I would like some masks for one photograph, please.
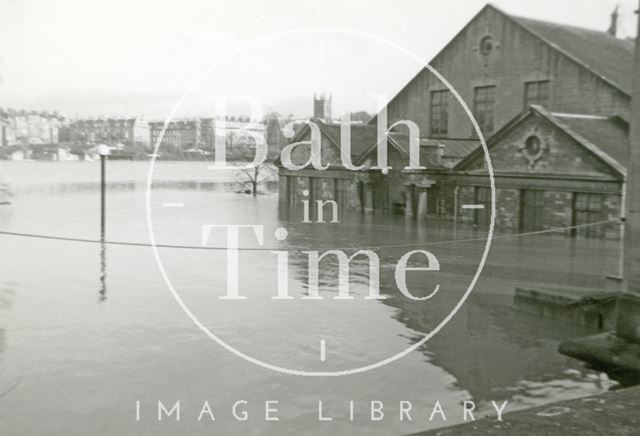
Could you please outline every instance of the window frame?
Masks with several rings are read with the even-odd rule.
[[[473,98],[473,113],[484,136],[485,135],[489,135],[493,133],[495,128],[494,124],[495,118],[496,88],[497,89],[496,85],[485,85],[474,87]]]
[[[572,206],[572,224],[575,226],[602,221],[604,212],[604,195],[600,193],[584,192],[574,192]],[[592,227],[572,228],[572,235],[575,236],[577,235],[589,237],[602,237],[602,228],[594,226]],[[594,202],[597,198],[597,204]]]
[[[429,113],[429,133],[431,137],[446,137],[448,134],[449,104],[451,96],[451,91],[447,89],[443,90],[433,90],[430,92]],[[436,96],[438,96],[438,102],[434,101]]]
[[[526,110],[532,105],[538,105],[547,108],[547,104],[551,98],[551,93],[550,80],[546,79],[544,80],[540,80],[526,81],[524,84],[524,88],[523,90],[524,94],[523,98],[524,108]],[[546,94],[544,98],[540,98],[541,93],[540,92],[541,85],[546,85]],[[536,86],[536,94],[534,98],[529,97],[530,93],[530,87]]]

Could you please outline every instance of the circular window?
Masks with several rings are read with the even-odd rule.
[[[536,156],[540,152],[542,147],[541,144],[541,140],[536,136],[530,136],[526,139],[525,144],[525,149],[528,155],[532,156]]]
[[[483,37],[480,42],[480,52],[483,56],[487,56],[490,55],[493,50],[494,46],[492,38],[490,35]]]

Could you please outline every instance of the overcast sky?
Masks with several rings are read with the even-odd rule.
[[[371,1],[272,0],[268,1],[230,0],[169,1],[91,0],[0,0],[0,107],[59,110],[67,116],[128,115],[164,116],[200,73],[212,67],[225,55],[252,41],[277,32],[303,28],[332,27],[368,33],[397,44],[429,61],[485,4],[485,0],[417,0]],[[393,96],[420,68],[415,60],[385,44],[347,33],[330,33],[315,31],[273,37],[232,55],[202,80],[181,109],[183,116],[212,113],[211,94],[249,94],[282,113],[294,112],[299,116],[309,116],[313,92],[325,91],[333,93],[334,112],[362,109],[372,111],[376,108],[373,93]],[[636,0],[498,0],[492,3],[512,14],[604,30],[608,27],[610,12],[620,3],[622,17],[621,34],[628,36],[634,35],[635,26],[633,12]],[[230,112],[248,112],[248,108],[231,101]]]

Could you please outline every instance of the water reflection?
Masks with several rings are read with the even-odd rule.
[[[146,249],[114,246],[109,248],[93,245],[49,241],[13,239],[3,243],[4,259],[21,291],[21,304],[12,306],[11,351],[28,370],[47,373],[11,395],[17,399],[4,409],[16,415],[43,390],[42,402],[58,401],[55,386],[65,391],[65,404],[85,406],[88,381],[103,395],[97,402],[122,400],[116,391],[155,395],[158,380],[167,380],[165,395],[204,398],[216,389],[249,396],[270,385],[280,395],[304,404],[305,396],[300,379],[278,378],[237,361],[193,329],[168,293],[159,275],[156,264]],[[475,292],[456,317],[419,352],[414,352],[394,366],[327,385],[327,395],[345,401],[358,391],[365,398],[406,396],[453,401],[470,395],[479,402],[511,398],[519,404],[533,404],[606,390],[611,382],[599,372],[588,370],[555,352],[559,341],[586,332],[514,311],[509,306],[514,287],[522,283],[585,284],[595,287],[603,283],[603,266],[617,264],[618,244],[574,240],[548,235],[539,238],[496,240]],[[181,230],[206,222],[224,223],[235,222],[263,223],[271,230],[283,225],[290,232],[281,249],[321,251],[350,246],[349,254],[362,247],[418,243],[427,248],[431,242],[482,237],[483,233],[463,226],[455,230],[449,223],[408,221],[404,216],[379,216],[343,213],[339,225],[302,224],[300,216],[283,209],[277,221],[277,197],[232,195],[236,182],[164,181],[153,184],[166,201],[183,201],[185,209],[167,209],[157,223],[167,243],[197,245],[200,240]],[[250,330],[258,338],[287,337],[278,351],[305,356],[310,345],[299,326],[336,326],[321,332],[333,347],[345,334],[381,325],[390,332],[364,345],[362,349],[409,345],[433,327],[456,295],[448,287],[427,304],[417,304],[399,296],[393,280],[393,266],[411,247],[376,249],[381,261],[381,292],[392,297],[382,302],[362,300],[368,291],[367,261],[353,262],[353,291],[361,305],[330,313],[316,323],[312,311],[257,311],[217,313],[204,305],[202,313],[215,315],[222,332],[242,341]],[[95,238],[98,188],[96,166],[87,165],[86,185],[75,183],[82,178],[65,170],[64,164],[51,163],[58,180],[77,179],[68,183],[66,194],[52,196],[45,190],[33,195],[22,195],[41,171],[14,171],[14,176],[24,178],[15,202],[0,215],[3,230]],[[146,230],[144,191],[145,165],[131,173],[136,182],[116,181],[110,185],[108,217],[110,240],[143,241]],[[435,249],[447,279],[460,290],[474,272],[483,243],[439,245]],[[183,281],[186,296],[209,283],[191,271],[208,252],[166,252],[176,278]],[[320,292],[329,297],[336,291],[338,267],[330,257],[320,271]],[[293,285],[307,282],[308,264],[305,256],[290,251],[291,295],[295,292]],[[251,265],[250,279],[273,272],[273,257],[264,255]],[[204,358],[230,360],[215,370],[224,375],[205,385],[202,380],[210,376],[211,364]],[[194,354],[194,344],[175,340],[186,323],[189,338],[206,344]],[[171,377],[184,370],[184,380],[194,391],[189,395]],[[116,363],[97,366],[101,378],[88,372],[87,360]],[[96,301],[107,301],[107,255],[109,259],[109,317]],[[2,307],[0,310],[0,366],[5,344]],[[212,266],[206,256],[206,273],[225,274],[223,265]],[[376,392],[375,378],[388,373],[384,392]],[[411,282],[408,289],[433,288],[419,274],[420,283]],[[0,379],[0,391],[12,386],[14,377]],[[133,388],[130,381],[133,370],[141,382]],[[250,350],[253,343],[248,339],[239,346]],[[306,410],[300,410],[300,422],[307,422]],[[132,326],[145,326],[131,335]],[[385,428],[390,433],[400,433],[400,429]],[[174,351],[184,344],[184,354]],[[148,358],[152,349],[158,359]],[[252,287],[264,286],[255,279]],[[274,312],[283,317],[267,317]]]
[[[154,180],[151,188],[156,190],[163,189],[170,189],[190,191],[207,191],[225,193],[231,192],[242,193],[246,190],[241,187],[242,183],[235,181],[212,181],[190,180]],[[100,188],[100,182],[70,182],[40,184],[15,185],[14,190],[17,195],[22,195],[27,194],[31,195],[46,194],[51,195],[90,192],[94,192]],[[107,188],[111,191],[125,191],[146,190],[147,186],[147,180],[142,180],[138,181],[107,181]],[[274,193],[277,189],[277,182],[269,180],[263,182],[260,187],[269,193]]]
[[[443,330],[433,337],[421,350],[430,362],[444,368],[456,378],[460,387],[468,391],[477,402],[486,402],[497,399],[510,400],[517,407],[529,407],[567,398],[573,398],[610,389],[617,384],[604,374],[582,368],[580,364],[557,353],[556,349],[559,341],[570,338],[594,333],[583,327],[536,317],[512,310],[503,296],[479,294],[470,299]],[[425,327],[432,328],[433,313],[437,308],[413,304],[400,299],[388,299],[383,302],[399,309],[397,319],[416,332],[425,332]],[[562,377],[558,377],[558,367],[569,367],[563,372]],[[414,341],[421,339],[421,334],[414,334],[410,339]]]
[[[9,374],[4,363],[4,357],[7,346],[7,341],[6,337],[7,333],[7,320],[14,298],[14,291],[6,287],[0,286],[0,398],[1,398],[7,395],[17,387],[21,380],[21,377],[14,377]]]
[[[107,277],[106,270],[106,245],[103,240],[100,244],[100,263],[101,267],[100,276],[100,282],[99,301],[101,302],[106,301],[107,297],[107,285],[106,281]]]
[[[14,294],[12,290],[6,287],[0,286],[0,359],[6,348],[6,326],[8,315],[12,305]]]
[[[502,399],[512,401],[516,407],[528,407],[605,391],[619,384],[601,372],[585,368],[578,362],[560,355],[556,350],[560,341],[595,333],[583,327],[541,318],[512,310],[511,303],[512,290],[520,283],[583,286],[597,287],[603,280],[603,269],[617,253],[611,241],[578,240],[560,235],[546,235],[537,237],[500,239],[495,241],[484,272],[471,297],[449,323],[420,350],[429,362],[444,369],[456,379],[458,388],[467,391],[479,403]],[[300,213],[287,207],[279,207],[280,224],[289,230],[288,244],[292,247],[322,251],[351,245],[348,255],[361,248],[379,245],[375,250],[381,259],[380,292],[388,298],[380,302],[396,309],[395,318],[409,329],[404,338],[408,344],[417,342],[438,325],[455,304],[476,270],[484,242],[437,244],[447,240],[482,238],[482,232],[463,226],[456,228],[446,222],[420,223],[400,217],[363,215],[344,215],[340,225],[300,223]],[[408,278],[409,287],[417,296],[421,290],[432,290],[436,280],[444,285],[442,295],[421,304],[400,296],[394,284],[392,271],[399,256],[412,249],[429,248],[432,243],[442,267],[437,280],[430,277]],[[320,290],[328,294],[337,292],[338,264],[335,257],[326,259],[320,271]],[[352,291],[354,295],[367,293],[368,263],[364,258],[350,263]],[[293,272],[303,283],[308,273],[307,257],[293,252],[290,257]],[[413,247],[391,247],[404,243],[423,244]]]

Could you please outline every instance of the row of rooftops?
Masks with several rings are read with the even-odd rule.
[[[7,118],[25,116],[38,116],[46,118],[55,118],[59,120],[64,120],[64,117],[57,111],[47,112],[49,111],[40,111],[19,109],[5,108],[0,108],[0,118]]]
[[[0,118],[5,118],[34,115],[49,118],[56,118],[60,120],[67,120],[73,123],[118,123],[127,122],[146,121],[143,116],[115,117],[109,117],[105,116],[80,118],[74,119],[66,118],[57,111],[42,111],[7,108],[0,108]],[[255,124],[260,122],[246,116],[227,116],[223,117],[193,117],[172,119],[171,122],[179,123],[224,121],[228,123],[251,123]],[[148,124],[156,123],[160,123],[164,124],[165,120],[148,120]]]
[[[129,124],[133,124],[140,120],[136,118],[102,118],[100,119],[80,119],[71,121],[70,125],[102,125],[106,124],[111,125],[122,124],[120,125]]]

